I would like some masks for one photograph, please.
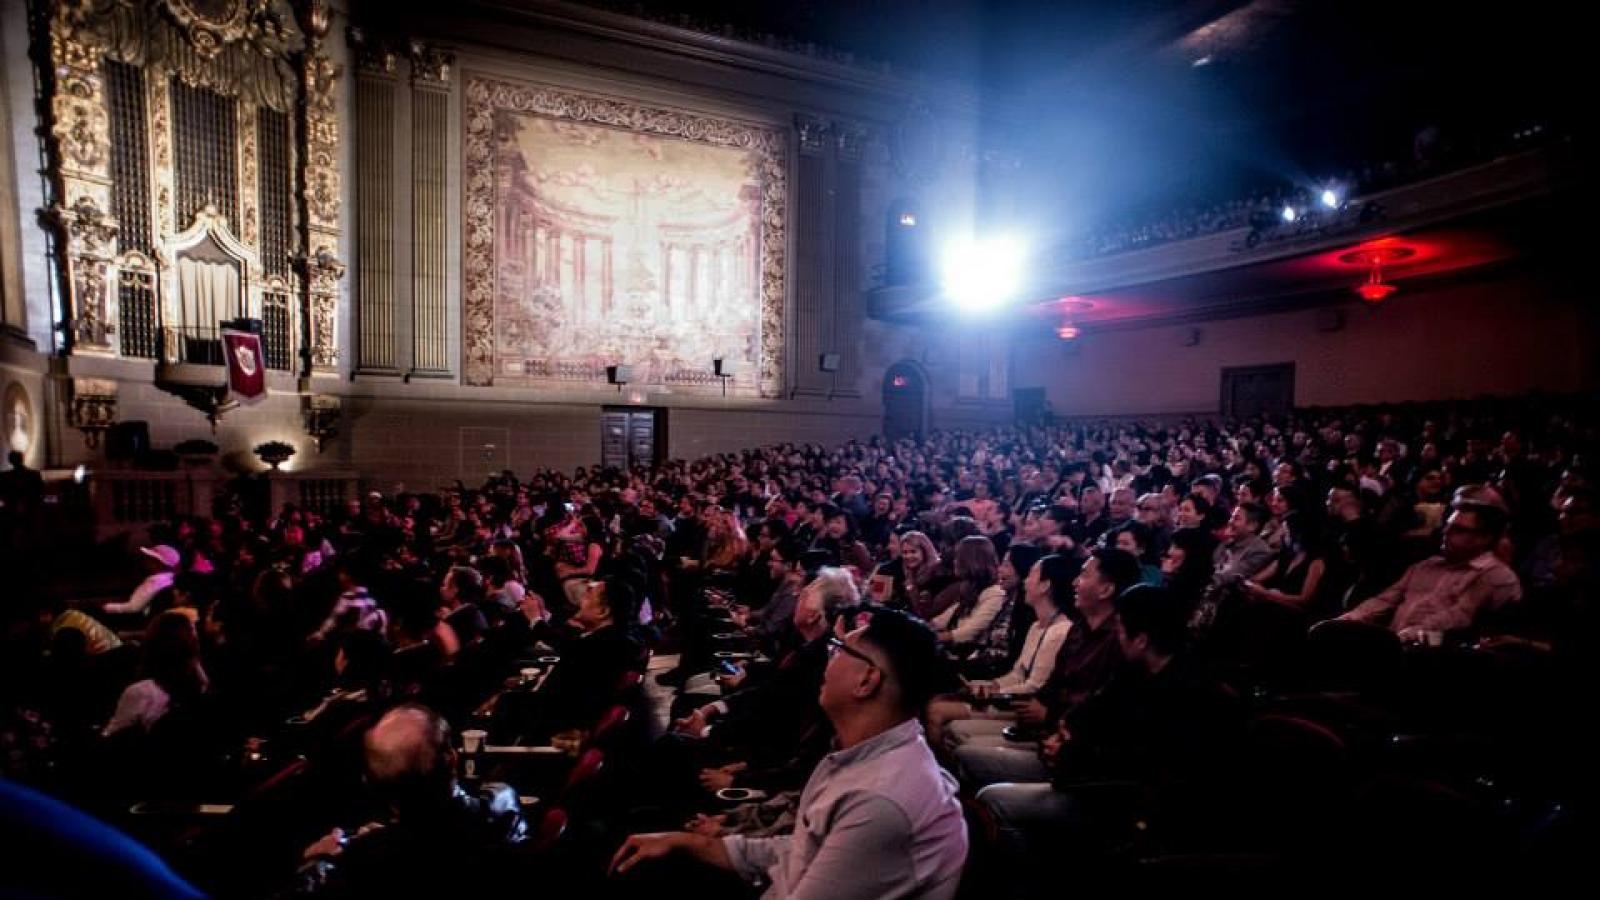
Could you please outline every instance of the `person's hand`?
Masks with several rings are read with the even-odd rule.
[[[1064,721],[1057,725],[1056,731],[1041,742],[1040,751],[1041,758],[1047,763],[1053,765],[1064,747],[1071,739],[1070,733]]]
[[[532,625],[545,620],[549,615],[543,599],[539,594],[529,591],[524,594],[519,604],[519,608]]]
[[[1063,740],[1055,733],[1043,739],[1039,749],[1040,756],[1046,764],[1054,765],[1064,744]]]
[[[702,769],[699,775],[699,780],[702,786],[709,792],[713,792],[734,786],[736,775],[748,769],[748,764],[741,762],[737,762],[718,768],[710,768]]]
[[[673,728],[675,732],[698,738],[703,737],[708,726],[707,717],[702,709],[697,709],[689,715],[674,721]]]
[[[327,834],[306,848],[303,852],[303,859],[308,860],[319,858],[329,858],[337,856],[343,851],[345,836],[343,829],[335,827]]]
[[[608,872],[614,875],[626,873],[641,861],[662,858],[687,845],[687,839],[692,836],[685,833],[669,833],[636,834],[629,837],[618,850],[611,861]]]
[[[1017,703],[1014,708],[1018,721],[1023,724],[1033,726],[1044,724],[1048,719],[1049,711],[1045,704],[1036,698],[1030,698],[1025,701]]]
[[[723,816],[704,814],[697,814],[685,823],[684,830],[690,833],[712,838],[716,838],[721,836],[725,820]]]

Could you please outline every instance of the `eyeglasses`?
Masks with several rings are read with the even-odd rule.
[[[828,637],[828,646],[830,657],[842,652],[859,660],[874,668],[882,668],[867,655],[849,646],[836,637]]]

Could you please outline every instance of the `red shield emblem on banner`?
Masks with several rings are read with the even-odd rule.
[[[234,398],[242,402],[248,402],[260,399],[266,393],[265,376],[261,339],[259,335],[247,332],[224,329],[222,334],[227,360],[229,389]]]

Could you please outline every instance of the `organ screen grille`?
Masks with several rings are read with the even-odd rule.
[[[173,79],[171,91],[175,153],[176,214],[178,227],[183,230],[191,224],[196,214],[209,204],[225,217],[230,231],[239,235],[237,200],[236,126],[234,101],[213,91],[184,84],[181,80]]]

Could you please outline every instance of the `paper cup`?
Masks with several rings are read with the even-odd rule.
[[[479,729],[469,729],[461,732],[464,752],[471,754],[479,753],[487,737],[487,732]]]

